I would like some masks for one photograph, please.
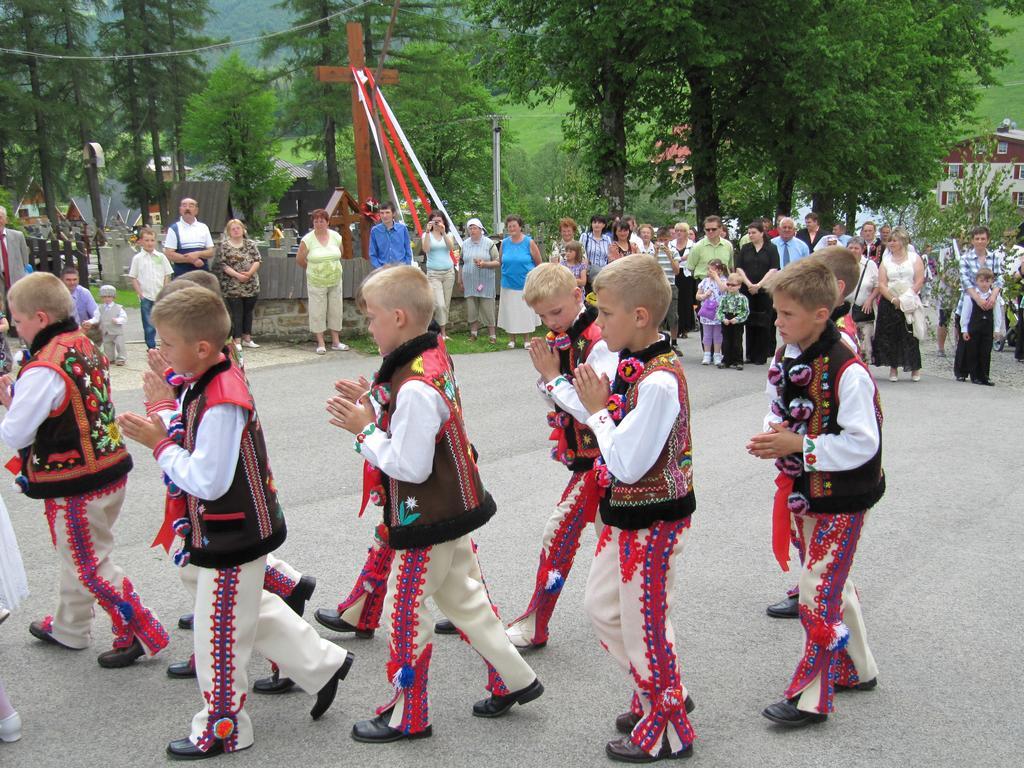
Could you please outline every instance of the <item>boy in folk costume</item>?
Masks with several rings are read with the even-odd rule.
[[[270,468],[263,433],[245,377],[220,351],[231,325],[222,300],[211,291],[189,286],[159,300],[151,315],[161,339],[161,352],[181,378],[179,403],[167,402],[168,385],[152,371],[145,373],[144,384],[150,418],[125,413],[119,420],[127,435],[150,448],[170,481],[185,494],[188,515],[174,525],[184,542],[175,562],[197,566],[194,633],[195,666],[205,706],[193,719],[190,737],[170,742],[167,749],[172,758],[198,759],[247,748],[253,744],[253,729],[245,705],[248,688],[247,668],[253,648],[276,661],[282,672],[317,698],[310,715],[317,720],[333,702],[338,684],[352,665],[352,654],[322,639],[276,595],[264,589],[268,553],[285,541],[286,527]],[[169,429],[160,414],[173,408],[180,414]],[[181,430],[183,446],[178,444],[169,432]]]
[[[529,272],[523,297],[550,330],[545,343],[538,339],[530,345],[530,354],[534,367],[541,376],[536,385],[552,410],[548,415],[548,423],[554,430],[550,438],[557,441],[552,457],[566,466],[573,473],[544,530],[534,590],[526,611],[507,628],[507,635],[518,648],[539,648],[547,645],[548,623],[572,566],[584,528],[595,519],[601,492],[593,467],[600,454],[596,438],[586,425],[588,414],[571,383],[576,368],[586,362],[600,373],[613,377],[618,360],[601,338],[601,331],[595,322],[598,313],[594,306],[584,306],[582,293],[571,271],[559,264],[546,263]]]
[[[125,667],[144,654],[154,655],[168,644],[168,635],[155,616],[142,602],[122,570],[110,561],[113,548],[112,528],[119,515],[132,462],[121,437],[110,396],[108,361],[71,319],[72,301],[64,284],[52,274],[34,273],[19,280],[9,294],[10,310],[22,339],[28,344],[32,356],[20,369],[16,388],[8,376],[0,377],[0,402],[9,410],[0,428],[0,438],[20,452],[20,472],[15,483],[27,496],[44,499],[47,519],[60,559],[60,598],[55,614],[30,625],[31,634],[41,640],[70,649],[83,649],[90,644],[94,602],[110,616],[114,638],[113,648],[97,657],[103,667]]]
[[[869,371],[829,318],[838,296],[837,281],[824,263],[812,258],[786,268],[770,284],[777,317],[776,326],[784,343],[769,371],[769,383],[776,391],[763,433],[753,436],[747,448],[757,458],[774,459],[779,472],[773,517],[773,550],[782,570],[788,570],[790,529],[795,527],[804,553],[799,583],[799,613],[806,635],[804,652],[783,700],[764,709],[763,716],[784,726],[799,727],[824,721],[832,710],[834,690],[871,689],[877,684],[877,666],[868,647],[858,594],[848,577],[867,512],[883,495],[885,483],[881,463],[881,411],[877,389]]]
[[[316,586],[316,578],[299,572],[286,562],[268,553],[264,581],[264,589],[278,595],[300,618]],[[158,377],[174,384],[172,389],[165,392],[163,401],[154,401],[149,404],[150,413],[160,413],[168,428],[175,411],[175,404],[180,393],[182,377],[174,372],[159,349],[151,349],[148,353],[148,366]],[[187,515],[185,496],[165,475],[167,490],[165,502],[165,519],[151,546],[162,546],[169,554],[175,540],[174,521]],[[219,281],[212,273],[202,270],[194,270],[184,274],[160,290],[158,300],[184,288],[196,285],[207,289],[221,297]],[[279,668],[271,661],[272,675],[253,681],[253,691],[259,693],[274,694],[286,692],[295,686],[293,680],[280,676]],[[167,676],[177,679],[196,678],[195,657],[191,654],[187,660],[168,664]],[[194,604],[198,572],[194,566],[185,565],[179,569],[179,575],[190,596],[190,604]],[[239,348],[230,337],[225,341],[224,354],[241,370],[244,365]],[[194,615],[190,613],[178,617],[178,628],[189,630],[193,629]],[[179,428],[173,432],[178,440],[182,438],[181,432]]]
[[[483,487],[463,422],[460,398],[448,356],[436,333],[426,331],[433,312],[432,292],[424,274],[416,267],[398,266],[378,270],[369,276],[361,288],[360,304],[368,320],[368,329],[385,357],[368,395],[353,381],[347,396],[332,397],[327,403],[332,423],[356,435],[355,448],[369,464],[381,471],[383,481],[377,493],[384,496],[388,544],[395,552],[382,612],[391,619],[388,677],[396,689],[393,699],[378,710],[376,718],[356,723],[351,734],[357,741],[381,743],[432,735],[427,701],[427,678],[432,650],[432,629],[425,601],[430,596],[488,664],[490,697],[472,706],[475,717],[498,717],[515,705],[529,702],[543,694],[543,686],[506,636],[481,579],[475,549],[469,534],[493,516],[496,504]]]
[[[830,321],[840,333],[841,340],[852,349],[855,355],[860,356],[860,346],[857,333],[857,328],[852,316],[852,302],[846,299],[848,290],[852,299],[856,289],[849,289],[851,285],[856,286],[860,273],[859,261],[852,251],[842,246],[829,246],[814,254],[811,259],[819,261],[827,267],[834,277],[838,288],[837,297],[830,316]],[[799,619],[799,583],[788,590],[785,598],[778,602],[770,605],[765,609],[768,616],[775,618]],[[803,566],[805,554],[803,538],[795,524],[790,529],[791,543],[797,553],[800,565]],[[774,400],[776,396],[774,385],[768,384],[768,396]]]
[[[690,756],[694,734],[686,713],[694,706],[683,683],[669,611],[675,561],[688,536],[694,504],[688,395],[683,370],[666,337],[658,332],[671,298],[670,288],[656,260],[636,257],[617,261],[602,270],[594,284],[600,316],[597,320],[608,348],[620,356],[610,393],[608,378],[585,364],[576,371],[575,389],[590,415],[587,422],[597,439],[602,457],[598,462],[600,481],[607,489],[599,507],[603,524],[587,585],[585,607],[603,646],[631,677],[634,690],[630,710],[616,718],[616,728],[626,736],[607,745],[606,752],[611,759],[626,762],[646,762]]]

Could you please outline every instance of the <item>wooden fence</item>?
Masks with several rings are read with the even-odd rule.
[[[260,287],[259,298],[268,300],[283,299],[304,299],[308,297],[305,271],[297,266],[294,251],[290,253],[280,248],[261,248],[263,263],[259,271]],[[343,297],[347,299],[354,298],[359,286],[371,269],[370,262],[361,258],[343,260]]]

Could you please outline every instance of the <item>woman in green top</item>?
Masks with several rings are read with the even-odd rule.
[[[296,255],[296,263],[307,272],[308,307],[309,325],[317,340],[316,354],[326,354],[324,331],[329,329],[332,337],[332,350],[345,351],[350,348],[339,340],[339,332],[342,326],[342,236],[329,228],[329,215],[325,209],[316,209],[311,213],[313,229],[303,237]]]

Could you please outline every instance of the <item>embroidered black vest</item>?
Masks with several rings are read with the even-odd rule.
[[[439,344],[437,334],[430,332],[403,344],[386,357],[374,381],[375,387],[385,387],[389,391],[383,410],[380,427],[387,429],[400,391],[409,381],[419,381],[433,388],[442,398],[449,409],[449,418],[442,426],[436,438],[432,469],[428,479],[420,484],[386,478],[387,498],[384,508],[384,521],[388,528],[390,545],[396,550],[425,547],[456,539],[482,526],[492,517],[496,510],[495,502],[482,485],[473,448],[465,432],[460,398],[449,355]]]
[[[186,451],[193,451],[204,414],[215,405],[230,404],[243,408],[248,416],[238,449],[239,455],[233,480],[227,492],[218,499],[206,500],[186,495],[191,530],[187,538],[190,564],[208,568],[225,568],[244,564],[275,550],[284,542],[287,534],[283,511],[278,500],[261,425],[243,372],[225,359],[212,367],[185,393],[182,404]]]
[[[782,360],[785,348],[777,351],[776,360],[789,372],[799,365],[810,366],[809,382],[804,386],[795,385],[788,376],[780,394],[780,401],[791,405],[796,398],[805,398],[813,404],[806,431],[807,455],[798,458],[812,468],[794,479],[794,490],[805,495],[812,513],[838,514],[863,512],[876,504],[885,493],[885,480],[882,464],[882,413],[878,391],[872,379],[874,411],[879,433],[879,445],[875,455],[860,467],[841,471],[815,471],[814,438],[820,434],[837,435],[843,432],[838,422],[840,380],[845,370],[854,365],[866,368],[855,352],[840,338],[840,332],[831,323],[826,326],[821,338],[796,358]]]
[[[695,509],[695,497],[692,486],[692,446],[690,433],[688,393],[684,373],[667,339],[663,338],[638,354],[625,350],[620,353],[620,362],[635,357],[644,367],[631,382],[624,381],[621,363],[612,388],[613,397],[620,394],[623,416],[636,407],[640,385],[647,377],[658,371],[669,372],[678,382],[679,410],[665,444],[658,458],[642,479],[632,484],[622,483],[612,477],[610,486],[600,506],[603,523],[620,529],[633,530],[648,528],[655,522],[679,520],[690,516]]]
[[[554,411],[548,416],[550,425],[561,430],[565,443],[565,451],[554,449],[552,458],[563,463],[573,472],[589,471],[600,454],[596,438],[587,426],[555,404]],[[598,313],[596,307],[587,304],[583,312],[566,333],[569,344],[564,348],[558,348],[561,375],[572,383],[574,370],[586,362],[595,344],[601,340],[601,332],[595,322]]]
[[[18,481],[27,496],[34,498],[52,498],[78,495],[99,489],[124,477],[133,466],[115,418],[115,412],[111,397],[107,359],[79,329],[72,319],[45,327],[37,334],[31,346],[32,358],[18,373],[19,380],[31,368],[48,368],[56,372],[66,384],[66,400],[39,425],[33,444],[21,452],[22,474]]]

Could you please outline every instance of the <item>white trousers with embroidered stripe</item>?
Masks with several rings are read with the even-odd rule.
[[[97,490],[77,496],[45,499],[45,508],[53,539],[60,561],[58,604],[49,627],[52,636],[66,646],[81,649],[90,646],[94,606],[98,602],[111,619],[115,647],[126,647],[135,638],[139,639],[147,655],[153,655],[167,645],[169,638],[156,617],[141,601],[122,569],[111,560],[114,544],[112,529],[119,515],[127,484],[122,480]]]
[[[468,534],[455,540],[427,547],[396,551],[389,579],[383,614],[390,632],[391,660],[388,665],[389,676],[397,691],[389,721],[390,726],[408,733],[422,731],[429,723],[427,680],[433,633],[433,618],[424,601],[431,596],[439,609],[448,617],[495,672],[504,686],[498,693],[520,690],[530,685],[537,677],[506,636],[503,625],[493,607],[482,579],[475,548]]]
[[[524,613],[510,624],[510,628],[514,627],[528,640],[534,643],[543,643],[548,641],[548,624],[573,565],[583,532],[587,526],[582,502],[585,495],[587,472],[576,472],[572,476],[561,498],[547,521],[542,537],[540,559],[533,593]],[[603,525],[599,518],[593,523],[599,536]]]
[[[249,684],[247,669],[254,648],[277,663],[283,676],[288,676],[309,694],[316,694],[341,666],[348,651],[321,638],[314,629],[291,610],[280,597],[264,589],[267,558],[262,557],[239,566],[221,569],[197,568],[194,631],[194,648],[198,684],[207,706],[193,717],[190,739],[205,751],[220,737],[227,751],[242,749],[253,744],[253,728],[244,706]]]
[[[682,552],[691,521],[657,522],[651,528],[633,531],[606,526],[601,533],[586,586],[585,609],[602,645],[632,678],[634,698],[642,708],[642,716],[629,739],[649,754],[657,754],[666,733],[673,754],[690,745],[695,737],[683,707],[687,693],[681,679],[680,667],[675,650],[675,635],[669,615],[676,557]]]
[[[808,514],[792,514],[793,525],[800,539],[804,559],[799,581],[800,618],[805,631],[803,654],[786,694],[787,698],[798,697],[797,708],[806,711],[828,713],[833,711],[834,683],[850,686],[876,678],[879,669],[868,645],[859,596],[853,582],[848,577],[867,514]]]

